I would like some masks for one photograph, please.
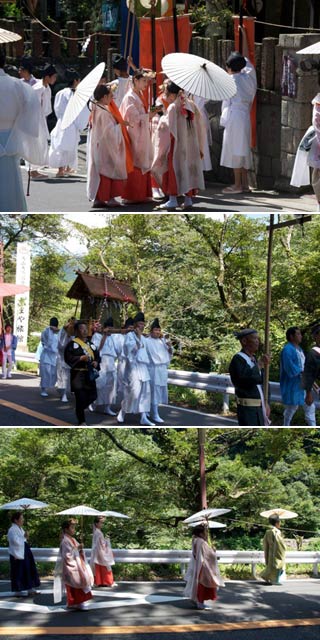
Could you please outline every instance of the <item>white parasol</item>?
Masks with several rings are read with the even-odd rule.
[[[47,507],[48,505],[47,503],[32,499],[24,497],[11,502],[10,502],[0,506],[0,509],[11,510],[20,509],[25,511],[31,509],[39,509]]]
[[[12,32],[2,28],[0,28],[0,44],[4,44],[21,40],[22,36],[14,32]]]
[[[281,519],[289,519],[293,518],[298,517],[298,514],[285,509],[277,508],[266,511],[260,513],[261,516],[267,518],[274,515],[278,516]]]
[[[320,54],[320,41],[317,42],[307,47],[296,52],[298,54]]]
[[[203,522],[208,520],[211,518],[218,516],[223,515],[231,511],[229,510],[231,509],[219,508],[207,508],[209,509],[204,509],[194,514],[183,521],[185,523],[189,523],[201,520],[203,524]]]
[[[191,522],[187,525],[190,527],[195,527],[203,525],[211,529],[218,528],[224,528],[228,525],[219,522],[210,520],[203,519],[195,522]]]
[[[105,68],[105,63],[100,63],[90,72],[85,77],[78,85],[73,95],[69,101],[62,120],[61,129],[65,129],[73,123],[87,104],[88,100],[90,100],[101,78]]]
[[[61,515],[80,516],[81,538],[81,542],[83,542],[83,516],[97,516],[101,515],[101,512],[93,508],[89,507],[85,505],[79,505],[74,507],[67,509],[57,513],[57,515]]]
[[[100,514],[101,516],[110,517],[122,518],[129,519],[130,517],[121,513],[115,511],[105,510],[106,511],[101,511]]]
[[[165,56],[161,61],[162,69],[169,79],[190,94],[209,100],[214,100],[218,101],[231,98],[236,94],[237,89],[233,77],[220,67],[216,65],[212,62],[201,57],[185,53],[172,53]]]

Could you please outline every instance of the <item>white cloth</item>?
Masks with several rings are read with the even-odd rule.
[[[94,107],[92,118],[92,125],[90,137],[90,151],[88,161],[88,170],[87,193],[89,200],[95,200],[100,181],[100,175],[104,176],[113,180],[127,180],[125,141],[122,132],[122,127],[116,121],[111,112],[104,108]]]
[[[50,136],[47,123],[47,116],[52,113],[51,92],[50,86],[44,87],[42,79],[32,85],[32,89],[35,93],[39,102],[40,107],[39,124],[39,142],[41,145],[41,157],[38,166],[48,165],[49,156],[49,144]]]
[[[92,546],[90,560],[90,564],[93,572],[94,570],[94,564],[98,564],[106,567],[110,572],[111,566],[115,564],[114,557],[111,546],[110,538],[107,537],[105,538],[101,530],[94,525],[93,529]]]
[[[73,91],[69,88],[64,88],[55,95],[54,108],[55,114],[57,118],[57,123],[50,135],[51,139],[51,144],[49,152],[49,166],[54,168],[69,167],[76,169],[78,164],[77,153],[78,146],[80,139],[80,133],[86,126],[88,122],[90,113],[86,104],[81,112],[73,123],[65,129],[61,128],[63,117],[68,104],[73,95]]]
[[[184,591],[184,595],[197,603],[197,591],[199,582],[205,586],[217,586],[215,587],[224,586],[224,582],[220,574],[216,553],[208,544],[205,540],[199,537],[194,537],[192,545],[192,551],[188,569],[185,577],[186,581],[186,585]],[[204,584],[207,582],[211,584]]]
[[[146,339],[143,335],[139,339],[134,331],[127,334],[124,343],[123,352],[126,362],[123,383],[124,398],[122,404],[122,410],[126,413],[140,413],[149,412],[151,404],[151,398],[150,375],[149,368],[150,362],[146,346]]]
[[[41,388],[51,388],[55,386],[57,378],[57,367],[58,345],[59,334],[48,327],[41,333],[41,341],[43,348],[40,358],[40,366]]]
[[[36,78],[31,74],[29,79],[28,80],[24,78],[20,78],[20,81],[30,86],[32,86],[38,82],[39,80],[40,79]]]
[[[0,211],[10,212],[23,211],[27,210],[23,189],[20,166],[20,157],[30,162],[37,163],[41,156],[41,149],[38,138],[39,128],[40,107],[32,88],[18,79],[10,76],[0,69]]]
[[[70,366],[65,362],[64,355],[64,351],[68,343],[73,339],[64,328],[61,328],[58,334],[58,343],[57,366],[57,387],[67,392],[70,392]]]
[[[117,354],[117,378],[116,399],[117,403],[121,403],[123,398],[123,381],[125,370],[126,360],[123,354],[123,347],[125,338],[125,334],[114,334],[114,341],[115,347]]]
[[[106,339],[101,349],[99,349],[103,335],[99,333],[95,333],[92,337],[92,341],[98,349],[101,357],[99,377],[96,381],[97,393],[97,399],[95,402],[96,405],[110,405],[115,403],[116,399],[116,362],[117,354],[113,338],[113,335],[109,335]]]
[[[150,363],[149,367],[151,383],[151,401],[153,405],[168,404],[168,366],[171,360],[172,355],[170,355],[168,348],[164,339],[160,338],[154,338],[149,336],[146,340],[148,356],[149,354]]]
[[[203,134],[203,144],[202,153],[203,151],[202,167],[204,171],[210,171],[212,168],[211,156],[210,151],[210,147],[212,144],[212,135],[209,116],[205,106],[208,100],[194,95],[193,100],[200,112],[201,118],[200,126],[202,126],[204,131]]]
[[[171,146],[171,135],[174,139],[173,158],[173,165],[177,186],[177,194],[168,195],[182,195],[193,189],[205,189],[202,162],[200,153],[203,146],[203,129],[201,123],[201,115],[195,104],[183,96],[178,96],[174,103],[170,104],[166,114],[160,118],[155,138],[155,147],[152,172],[158,184],[162,184],[163,177],[168,168],[168,159]],[[193,120],[188,121],[184,113],[184,107],[193,114]]]
[[[257,90],[257,82],[255,69],[248,59],[246,59],[246,67],[238,73],[232,74],[237,87],[237,91],[236,95],[222,103],[222,112],[220,123],[224,128],[222,150],[220,164],[231,168],[242,168],[250,169],[251,165],[251,150],[250,146],[251,136],[250,110]]]
[[[131,142],[134,167],[140,168],[143,174],[150,171],[153,158],[153,150],[151,138],[151,129],[149,115],[145,110],[141,97],[130,88],[124,97],[121,104],[120,112],[124,120],[129,122],[131,126],[127,128]]]
[[[130,76],[128,78],[124,78],[120,77],[112,81],[112,85],[115,85],[116,87],[113,93],[113,99],[119,109],[125,95],[130,89],[132,85],[131,79]]]
[[[8,550],[10,555],[12,555],[15,559],[22,560],[24,559],[25,542],[26,540],[25,533],[23,529],[14,522],[10,528],[9,528],[7,536],[9,544]]]

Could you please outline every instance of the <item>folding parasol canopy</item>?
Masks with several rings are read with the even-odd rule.
[[[14,510],[18,511],[21,510],[25,516],[28,511],[32,509],[41,509],[47,507],[48,505],[47,503],[33,499],[25,497],[13,501],[0,506],[0,510]],[[26,524],[27,522],[26,516],[25,520]]]
[[[203,525],[211,529],[218,528],[224,528],[228,525],[215,521],[203,519],[193,522],[191,522],[187,525],[190,527],[195,527]]]
[[[30,287],[24,285],[20,285],[12,283],[6,283],[0,282],[0,298],[3,297],[13,296],[17,295],[22,294],[30,290]]]
[[[273,515],[277,515],[280,519],[290,519],[298,517],[298,514],[285,509],[280,508],[276,508],[270,510],[261,512],[260,515],[263,517],[268,518]]]
[[[320,54],[320,41],[306,47],[303,49],[297,51],[296,53],[299,54],[312,54],[317,55],[315,54]]]
[[[220,67],[207,59],[187,53],[171,53],[163,57],[161,64],[164,72],[170,80],[190,94],[210,100],[220,101],[225,99],[229,99],[235,95],[237,90],[233,77]]]
[[[101,78],[105,68],[105,63],[100,63],[90,72],[83,79],[78,85],[73,95],[69,101],[62,120],[61,128],[64,130],[74,122],[81,112],[86,106],[88,101],[92,98],[93,93]]]
[[[102,515],[101,512],[93,508],[89,507],[85,505],[79,505],[62,511],[57,513],[57,515],[61,515],[80,516],[81,538],[81,542],[83,542],[83,516],[97,516]]]
[[[4,44],[13,42],[18,41],[22,39],[21,35],[17,34],[17,33],[6,30],[7,29],[0,28],[0,44]]]
[[[213,509],[215,508],[207,508],[209,509],[204,509],[194,514],[183,521],[186,524],[199,521],[202,523],[209,521],[211,518],[225,514],[231,511],[231,509],[219,508]]]
[[[100,514],[102,516],[108,517],[112,517],[121,518],[130,519],[130,517],[121,513],[115,511],[105,510],[106,511],[101,511]]]

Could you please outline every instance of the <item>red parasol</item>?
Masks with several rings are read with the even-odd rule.
[[[3,297],[13,296],[17,295],[22,294],[30,290],[30,287],[24,285],[20,285],[11,283],[6,283],[0,282],[0,298]]]

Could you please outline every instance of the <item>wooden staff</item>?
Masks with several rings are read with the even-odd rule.
[[[269,238],[268,245],[267,272],[266,306],[265,333],[265,341],[264,352],[269,356],[270,344],[270,327],[271,305],[271,298],[272,276],[272,252],[273,244],[274,222],[274,214],[270,214]],[[268,397],[269,373],[270,367],[269,363],[265,363],[264,374],[264,396],[267,403]]]

